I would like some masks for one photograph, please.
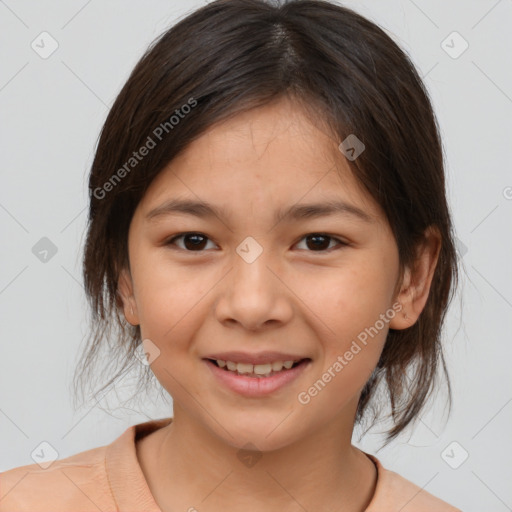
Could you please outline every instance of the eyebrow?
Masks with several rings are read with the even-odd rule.
[[[278,210],[275,215],[274,220],[277,223],[284,220],[293,221],[304,220],[336,215],[350,216],[366,222],[374,222],[374,218],[356,206],[341,200],[338,199],[334,200],[328,200],[322,203],[302,204],[297,204],[292,206],[283,212],[282,209]],[[146,220],[153,221],[166,216],[170,216],[174,214],[186,214],[202,218],[208,218],[215,217],[222,219],[227,217],[225,208],[213,205],[203,201],[180,199],[171,199],[151,210],[146,216]]]

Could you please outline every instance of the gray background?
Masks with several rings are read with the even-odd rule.
[[[111,104],[147,45],[176,20],[205,2],[195,1],[42,1],[0,0],[0,131],[1,157],[0,222],[2,236],[0,274],[1,353],[0,362],[0,471],[34,462],[30,454],[45,440],[55,448],[59,458],[111,442],[131,424],[171,415],[168,405],[155,399],[134,410],[120,406],[109,412],[94,403],[73,412],[69,385],[87,323],[80,262],[86,218],[86,178],[99,132]],[[512,176],[510,158],[512,103],[512,0],[486,1],[367,0],[343,2],[381,26],[412,56],[432,96],[445,144],[449,194],[464,268],[461,291],[449,312],[446,333],[446,348],[455,397],[452,415],[445,420],[443,392],[413,430],[378,452],[381,437],[375,431],[356,444],[379,457],[384,465],[467,512],[512,510],[511,444],[512,390],[510,374],[512,315],[512,229]],[[58,250],[42,262],[31,249],[46,236]],[[39,35],[46,30],[58,44],[56,52],[44,59],[30,46],[34,40],[39,52],[51,50],[51,39]],[[459,56],[466,40],[469,47]]]

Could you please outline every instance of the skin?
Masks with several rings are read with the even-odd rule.
[[[137,452],[144,475],[161,510],[240,511],[364,511],[373,496],[377,478],[375,466],[365,454],[350,444],[359,395],[381,354],[389,327],[402,330],[414,324],[425,305],[440,247],[438,233],[430,230],[413,271],[407,268],[400,283],[398,248],[384,213],[351,174],[347,161],[337,147],[339,143],[290,99],[283,99],[217,124],[193,142],[154,179],[135,212],[129,229],[129,269],[123,269],[118,283],[127,322],[141,327],[142,339],[149,339],[161,351],[150,367],[166,391],[174,398],[173,423],[138,441]],[[295,381],[265,398],[246,398],[223,387],[212,375],[202,358],[213,352],[228,350],[256,351],[277,350],[312,358],[310,364]],[[307,405],[297,401],[298,394],[309,389],[365,329],[372,325],[398,301],[403,307]],[[319,202],[338,198],[366,212],[369,221],[346,213],[310,219],[273,221],[275,212],[293,205]],[[181,213],[146,220],[146,214],[169,199],[178,197],[204,201],[227,208],[226,217],[201,218]],[[250,235],[264,250],[256,260],[248,264],[235,250]],[[256,464],[247,468],[236,455],[250,441],[262,455]],[[185,231],[205,236],[199,249],[194,249],[195,238],[183,237],[170,244],[169,240]],[[315,243],[308,235],[321,233],[330,236]]]

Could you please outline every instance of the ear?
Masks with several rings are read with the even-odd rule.
[[[415,324],[417,320],[424,308],[427,301],[435,269],[437,265],[439,254],[441,247],[441,237],[437,228],[430,226],[425,232],[425,236],[423,241],[419,243],[416,249],[416,258],[412,265],[405,270],[401,287],[396,299],[402,306],[400,313],[393,318],[390,323],[390,328],[399,330],[407,328]]]
[[[137,325],[140,323],[136,304],[133,292],[133,284],[129,269],[123,268],[120,273],[118,281],[118,295],[120,302],[118,300],[118,306],[122,307],[126,320],[132,325]]]

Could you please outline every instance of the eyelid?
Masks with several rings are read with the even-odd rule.
[[[186,232],[182,232],[172,236],[171,238],[166,239],[163,246],[176,246],[171,248],[189,253],[196,253],[198,254],[206,252],[206,250],[192,251],[185,249],[180,248],[182,247],[177,247],[175,243],[174,244],[175,240],[182,238],[187,235],[197,235],[205,238],[209,241],[215,243],[212,238],[208,236],[203,233],[194,231],[188,231]]]
[[[292,245],[296,245],[306,238],[313,235],[322,236],[330,239],[338,243],[336,246],[329,249],[317,251],[306,250],[306,252],[321,254],[328,254],[337,248],[343,247],[351,245],[349,242],[328,233],[322,232],[311,232],[303,235]],[[212,238],[201,232],[189,231],[179,233],[166,240],[164,243],[165,246],[175,246],[175,241],[187,235],[198,235],[205,238],[209,241],[215,243]],[[206,250],[192,251],[176,246],[175,248],[178,250],[189,253],[201,253],[206,252]]]
[[[328,238],[332,241],[337,242],[337,245],[329,249],[318,251],[306,250],[306,252],[322,254],[328,254],[337,249],[338,248],[350,245],[348,242],[336,236],[332,235],[328,233],[320,232],[312,232],[304,235],[293,245],[296,245],[308,237],[314,235],[323,237]]]

